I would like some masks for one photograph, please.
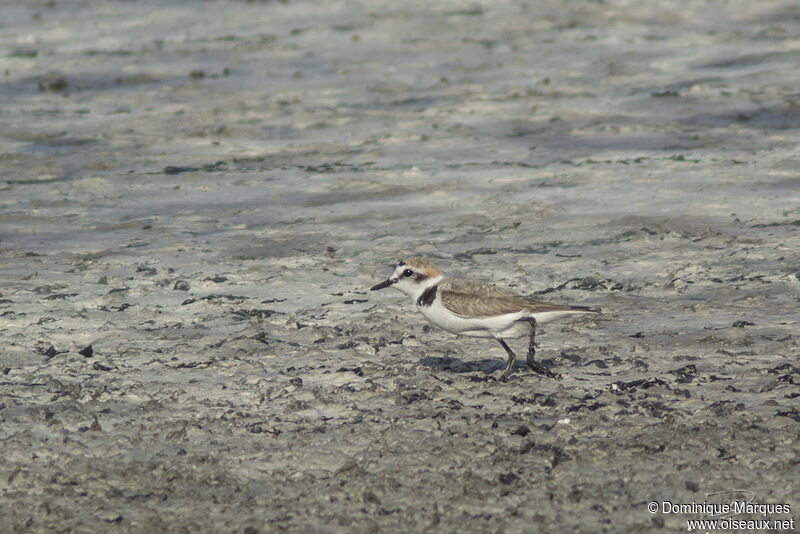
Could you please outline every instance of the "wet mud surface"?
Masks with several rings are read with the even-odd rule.
[[[798,47],[800,12],[792,2],[683,2],[647,5],[620,2],[452,3],[169,2],[56,1],[1,7],[0,25],[0,319],[0,530],[7,532],[676,532],[704,514],[649,513],[648,502],[719,502],[739,488],[752,491],[756,502],[790,504],[793,513],[738,516],[788,521],[800,511],[800,337],[800,225]],[[454,337],[427,324],[402,293],[367,291],[407,255],[427,255],[448,275],[487,280],[537,298],[603,308],[603,315],[546,324],[538,336],[537,356],[561,376],[556,381],[532,374],[521,360],[507,383],[499,382],[506,354],[494,341]],[[524,339],[511,344],[524,355]]]

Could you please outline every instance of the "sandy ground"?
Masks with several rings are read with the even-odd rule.
[[[800,257],[800,10],[795,2],[631,1],[456,2],[156,1],[56,0],[2,3],[0,22],[0,532],[680,532],[705,513],[649,513],[648,503],[718,503],[737,500],[790,505],[791,511],[751,512],[736,519],[800,520],[800,438]],[[428,325],[399,291],[368,292],[402,256],[426,254],[449,274],[487,280],[537,298],[602,307],[603,315],[545,325],[537,352],[562,378],[545,380],[519,365],[507,383],[498,382],[506,354],[491,340],[456,338]]]

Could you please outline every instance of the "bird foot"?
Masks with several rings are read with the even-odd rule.
[[[555,378],[556,376],[548,367],[542,364],[531,359],[528,359],[527,363],[530,369],[535,372],[546,376],[551,378]]]

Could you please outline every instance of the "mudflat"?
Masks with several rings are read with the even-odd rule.
[[[0,531],[9,532],[616,532],[687,531],[689,520],[787,521],[798,515],[800,490],[800,313],[800,95],[796,87],[800,10],[793,1],[661,3],[570,1],[463,3],[59,0],[0,6]],[[368,292],[403,256],[429,256],[448,275],[485,280],[538,299],[600,307],[604,314],[547,324],[538,335],[537,356],[561,378],[543,378],[518,365],[506,384],[499,381],[506,354],[493,340],[458,338],[430,326],[399,291]],[[762,505],[719,514],[732,501]]]

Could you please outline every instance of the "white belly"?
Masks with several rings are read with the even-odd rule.
[[[436,298],[431,306],[417,306],[418,310],[431,322],[437,326],[449,332],[459,335],[474,337],[494,338],[498,337],[507,338],[515,338],[529,335],[531,331],[530,322],[518,320],[530,316],[530,312],[525,311],[490,317],[470,318],[456,315],[442,305],[441,300]]]
[[[441,303],[441,299],[436,298],[431,306],[417,306],[418,310],[431,322],[437,326],[449,332],[459,335],[474,337],[497,338],[516,338],[530,335],[531,331],[530,322],[519,319],[533,318],[538,325],[569,315],[586,313],[582,311],[555,311],[532,313],[526,310],[514,313],[490,317],[463,317],[455,314],[449,310]]]

